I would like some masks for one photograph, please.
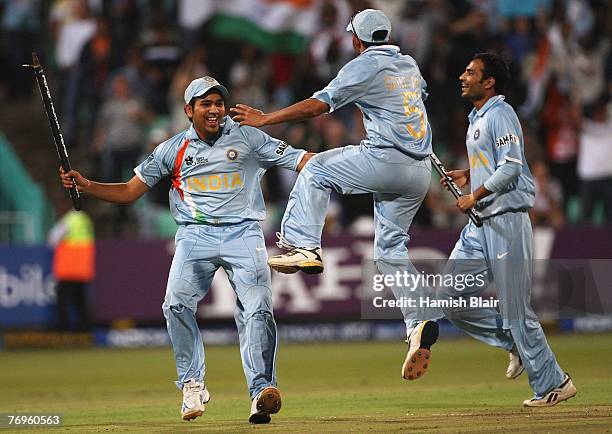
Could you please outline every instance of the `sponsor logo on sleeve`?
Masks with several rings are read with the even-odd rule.
[[[519,139],[516,135],[509,133],[497,139],[496,140],[496,146],[498,147],[502,147],[509,144],[509,143],[520,144]]]
[[[276,147],[275,153],[280,156],[282,156],[287,148],[288,146],[288,144],[283,141],[281,141],[277,148]]]

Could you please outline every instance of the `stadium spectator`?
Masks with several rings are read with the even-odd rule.
[[[570,55],[574,85],[578,93],[579,100],[583,106],[589,105],[595,103],[598,97],[606,91],[605,70],[604,66],[610,52],[610,40],[608,35],[593,31],[578,39],[577,43],[571,46]]]
[[[170,88],[168,96],[168,104],[170,108],[171,122],[170,129],[173,134],[185,129],[189,127],[189,123],[184,114],[184,104],[183,97],[184,91],[194,77],[207,76],[210,72],[207,63],[207,49],[202,45],[194,47],[187,53],[174,73],[170,84]]]
[[[521,65],[525,56],[529,54],[535,45],[533,32],[531,27],[531,23],[529,18],[525,16],[518,16],[510,21],[510,29],[504,41],[510,53],[512,64],[517,65]]]
[[[144,36],[143,57],[146,65],[145,70],[152,89],[151,99],[152,111],[161,114],[166,115],[170,113],[170,106],[168,102],[168,95],[170,88],[171,82],[176,70],[182,59],[182,50],[175,40],[175,36],[171,30],[170,25],[162,16],[156,15],[151,18]]]
[[[592,223],[597,203],[601,203],[605,222],[612,223],[612,117],[610,113],[609,98],[605,95],[585,109],[585,115],[581,123],[580,140],[580,147],[578,159],[578,175],[580,179],[580,195],[582,200],[583,218],[584,223]]]
[[[213,59],[217,71],[211,71],[232,84],[236,100],[268,110],[306,98],[321,87],[323,78],[342,62],[343,44],[337,45],[337,27],[354,12],[373,6],[373,2],[362,0],[331,0],[303,3],[304,8],[318,9],[312,16],[320,18],[306,38],[303,52],[277,52],[255,38],[242,44],[217,33],[214,26],[203,25],[219,12],[222,2],[187,0],[176,1],[100,0],[55,0],[51,2],[7,0],[1,3],[4,42],[0,56],[7,66],[0,74],[0,87],[8,94],[8,107],[15,98],[13,94],[31,92],[31,77],[11,67],[23,56],[19,36],[33,38],[31,46],[38,48],[52,88],[61,97],[56,101],[67,145],[84,147],[89,141],[102,101],[95,102],[101,79],[105,76],[104,93],[110,95],[115,75],[126,75],[133,92],[155,116],[180,115],[180,104],[171,104],[178,94],[171,84],[177,66],[193,55],[192,49],[202,43],[207,51],[204,67]],[[462,73],[464,60],[475,52],[493,49],[510,54],[514,82],[507,99],[518,108],[521,119],[546,147],[546,162],[552,175],[562,183],[569,223],[579,214],[576,165],[578,140],[577,113],[607,91],[612,92],[612,51],[610,47],[610,3],[601,0],[543,1],[518,2],[509,0],[491,1],[410,0],[405,2],[376,2],[389,12],[398,31],[394,41],[417,59],[423,76],[428,84],[427,108],[435,139],[434,148],[439,153],[449,152],[446,162],[454,155],[462,155],[467,109],[454,90],[451,77]],[[364,136],[359,111],[351,109],[337,112],[347,129],[352,144]],[[321,123],[309,122],[307,136],[321,135]],[[96,34],[97,18],[110,24]],[[19,146],[25,146],[26,138],[10,137]],[[289,129],[278,129],[275,134],[285,138]],[[109,31],[111,40],[109,54],[106,42]],[[39,24],[49,22],[47,33]],[[55,58],[56,64],[44,59]]]
[[[343,2],[326,1],[322,5],[319,18],[321,25],[320,29],[314,34],[310,42],[309,53],[312,59],[312,66],[315,72],[317,82],[315,87],[319,87],[330,81],[337,73],[340,69],[352,56],[352,48],[346,38],[343,23],[347,21],[349,16],[346,6]]]
[[[197,0],[177,0],[177,23],[181,31],[181,41],[182,47],[185,52],[191,51],[199,42],[203,25],[210,17],[214,11],[217,2]]]
[[[485,51],[493,48],[495,39],[488,29],[488,18],[484,11],[477,8],[472,4],[467,2],[459,2],[452,5],[448,26],[450,49],[447,53],[448,58],[446,62],[447,68],[445,72],[446,81],[450,82],[449,77],[458,77],[464,69],[465,58],[469,58],[475,53]],[[452,134],[451,141],[454,152],[464,152],[462,144],[464,140],[467,108],[457,95],[457,92],[450,91],[444,95],[445,100],[452,99]]]
[[[59,0],[53,4],[51,14],[51,23],[56,33],[55,55],[57,65],[62,76],[63,89],[61,93],[63,97],[63,132],[66,142],[70,144],[75,143],[77,132],[77,112],[79,85],[79,61],[83,47],[95,35],[97,24],[95,19],[91,14],[88,2],[84,0]]]
[[[563,191],[560,183],[554,178],[550,177],[549,170],[544,160],[537,160],[532,164],[531,171],[534,179],[535,189],[535,202],[529,213],[533,225],[540,226],[538,225],[546,226],[559,227],[563,225],[565,221],[563,209]]]
[[[143,102],[133,96],[126,76],[119,75],[114,78],[112,95],[104,101],[101,107],[94,132],[93,145],[94,150],[100,158],[102,178],[107,182],[119,182],[136,166],[138,157],[143,153],[143,138],[147,127],[152,118],[152,113],[148,111]],[[115,236],[120,236],[127,227],[128,221],[131,217],[128,207],[113,206],[110,217],[113,222],[112,228]]]
[[[116,77],[123,76],[127,79],[132,93],[135,98],[145,103],[148,108],[153,97],[153,91],[146,68],[147,67],[143,57],[142,48],[140,44],[135,43],[126,50],[124,59],[122,65],[112,71],[106,81],[104,92],[104,99],[112,98],[113,88],[113,84]]]
[[[131,171],[136,164],[137,159],[143,151],[141,143],[147,125],[151,120],[152,116],[145,105],[133,95],[127,78],[121,75],[114,78],[112,96],[103,103],[97,123],[94,139],[94,149],[101,154],[103,179],[108,182],[117,182],[124,178],[126,173]]]
[[[112,70],[122,66],[127,55],[127,51],[139,40],[141,31],[141,21],[144,13],[139,6],[137,0],[113,0],[108,7],[108,12],[107,17],[110,23],[110,29],[112,41],[112,57],[110,61]]]
[[[268,104],[267,86],[270,79],[270,75],[269,66],[259,49],[252,45],[248,44],[244,44],[240,51],[240,56],[235,60],[230,68],[228,76],[229,82],[231,86],[234,100],[242,102],[249,105],[259,106],[263,106]]]
[[[91,325],[88,302],[88,286],[95,276],[95,250],[94,227],[91,219],[85,211],[75,211],[69,208],[73,205],[65,199],[62,203],[64,210],[68,210],[58,221],[48,234],[48,243],[54,250],[52,266],[53,275],[56,282],[57,326],[60,331],[74,330],[85,331],[90,329]],[[77,315],[76,322],[71,321],[72,311]]]
[[[580,109],[575,94],[573,99],[570,94],[574,89],[562,90],[554,75],[549,82],[541,115],[541,127],[545,136],[546,156],[550,166],[550,171],[553,176],[560,181],[564,196],[561,208],[566,209],[567,200],[578,193],[577,184],[576,167],[578,151]]]
[[[20,0],[6,0],[4,5],[4,9],[1,22],[1,27],[5,37],[1,38],[7,54],[7,61],[5,65],[7,76],[9,96],[18,99],[31,96],[31,79],[28,75],[23,73],[22,64],[31,62],[30,54],[37,44],[37,34],[41,29],[41,0],[24,1]]]
[[[113,48],[108,19],[99,16],[96,20],[96,30],[93,36],[84,46],[80,54],[78,65],[75,71],[77,88],[75,97],[79,102],[79,120],[77,127],[83,122],[85,129],[85,137],[89,140],[92,136],[93,126],[97,116],[97,111],[102,100],[107,79],[110,73]]]
[[[431,51],[432,43],[435,26],[435,9],[425,7],[425,0],[409,0],[404,2],[401,12],[401,19],[397,24],[398,32],[396,38],[397,44],[405,53],[410,55],[416,60],[419,65],[427,65]]]
[[[553,72],[556,76],[558,81],[565,89],[571,89],[570,65],[568,49],[572,36],[571,26],[565,17],[564,2],[555,2],[547,20],[538,23],[539,34],[536,38],[534,54],[526,57],[521,68],[522,72],[521,77],[526,84],[526,96],[519,111],[523,118],[537,117],[537,113],[543,102],[549,78]]]

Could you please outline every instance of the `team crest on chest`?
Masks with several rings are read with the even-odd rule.
[[[480,130],[478,129],[476,129],[474,133],[473,138],[474,140],[478,140],[478,139],[480,136]]]
[[[226,156],[228,160],[233,161],[237,159],[239,154],[238,151],[234,150],[235,149],[230,149],[226,152]]]

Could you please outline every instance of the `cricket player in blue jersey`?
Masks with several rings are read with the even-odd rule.
[[[449,176],[461,187],[470,182],[471,193],[460,198],[456,204],[463,212],[473,207],[480,213],[484,225],[479,229],[470,221],[465,227],[451,255],[444,274],[481,275],[485,283],[461,291],[448,287],[440,288],[440,298],[478,297],[493,280],[496,285],[500,311],[490,307],[461,307],[444,309],[447,317],[457,326],[481,341],[508,351],[510,356],[506,377],[510,379],[518,377],[525,369],[535,396],[523,402],[524,407],[538,407],[551,406],[575,396],[576,389],[569,375],[562,370],[548,344],[538,319],[530,304],[530,295],[532,272],[532,230],[527,210],[533,206],[535,197],[534,182],[525,158],[523,135],[518,117],[511,106],[504,101],[503,90],[510,77],[508,65],[499,55],[492,53],[481,53],[474,56],[460,77],[462,97],[472,102],[474,107],[469,115],[469,124],[466,141],[470,169],[449,171]]]
[[[367,137],[357,146],[347,146],[317,154],[299,175],[288,202],[279,233],[279,247],[289,250],[286,254],[271,257],[268,263],[275,270],[286,273],[298,272],[319,273],[323,271],[321,237],[331,190],[344,194],[372,193],[374,202],[375,236],[374,260],[381,274],[418,273],[409,258],[407,244],[409,240],[408,229],[427,192],[431,177],[430,155],[432,151],[431,131],[424,104],[426,84],[414,59],[400,53],[398,46],[388,45],[392,24],[382,11],[369,9],[357,13],[351,19],[346,30],[352,33],[352,41],[357,57],[345,65],[328,85],[310,98],[269,114],[240,104],[231,109],[234,118],[243,125],[260,126],[315,117],[353,103],[361,110]],[[409,348],[402,370],[402,377],[409,380],[420,378],[430,366],[430,348],[438,338],[438,324],[432,320],[441,317],[442,313],[407,307],[402,310],[407,329]],[[405,287],[391,286],[396,299],[417,298],[420,294]]]
[[[299,171],[313,154],[295,149],[255,128],[240,126],[226,115],[225,104],[228,99],[228,90],[210,76],[193,80],[184,93],[185,112],[192,124],[189,128],[157,146],[151,155],[135,169],[135,176],[126,183],[106,184],[88,180],[76,171],[60,172],[64,187],[69,188],[73,177],[80,191],[110,202],[132,203],[165,176],[171,177],[170,208],[178,227],[175,239],[176,248],[169,275],[163,309],[173,348],[178,376],[177,387],[183,391],[182,419],[190,420],[202,415],[210,395],[204,384],[204,348],[195,315],[198,302],[207,294],[217,268],[224,269],[237,296],[235,315],[245,376],[252,401],[249,421],[253,423],[268,423],[281,406],[281,395],[276,386],[275,361],[277,346],[277,332],[272,310],[271,285],[264,239],[259,222],[265,218],[265,207],[260,182],[267,168],[277,166]]]

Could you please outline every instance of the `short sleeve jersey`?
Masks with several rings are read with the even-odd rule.
[[[272,137],[260,130],[249,126],[241,126],[225,116],[221,134],[212,145],[200,139],[193,126],[157,146],[151,155],[134,169],[135,173],[150,188],[165,176],[170,176],[172,184],[169,194],[171,212],[178,225],[194,223],[225,224],[239,223],[246,220],[262,221],[265,217],[265,205],[260,183],[262,177],[267,169],[274,166],[295,170],[305,151],[294,149],[286,143]]]
[[[368,146],[383,148],[394,148],[419,159],[427,157],[431,152],[431,130],[424,104],[426,84],[414,59],[410,56],[401,54],[398,47],[391,45],[371,46],[345,65],[334,79],[323,89],[315,93],[312,97],[328,104],[331,112],[353,102],[361,111],[367,136],[363,143]]]
[[[521,173],[516,181],[509,184],[504,190],[490,195],[479,201],[475,208],[480,212],[481,216],[486,217],[510,211],[525,210],[533,206],[535,198],[535,189],[534,182],[525,158],[523,134],[519,119],[511,106],[505,102],[503,95],[498,95],[489,99],[479,110],[473,109],[469,115],[469,125],[466,140],[467,151],[469,160],[471,189],[474,191],[488,180],[499,166],[506,164],[521,164]]]

